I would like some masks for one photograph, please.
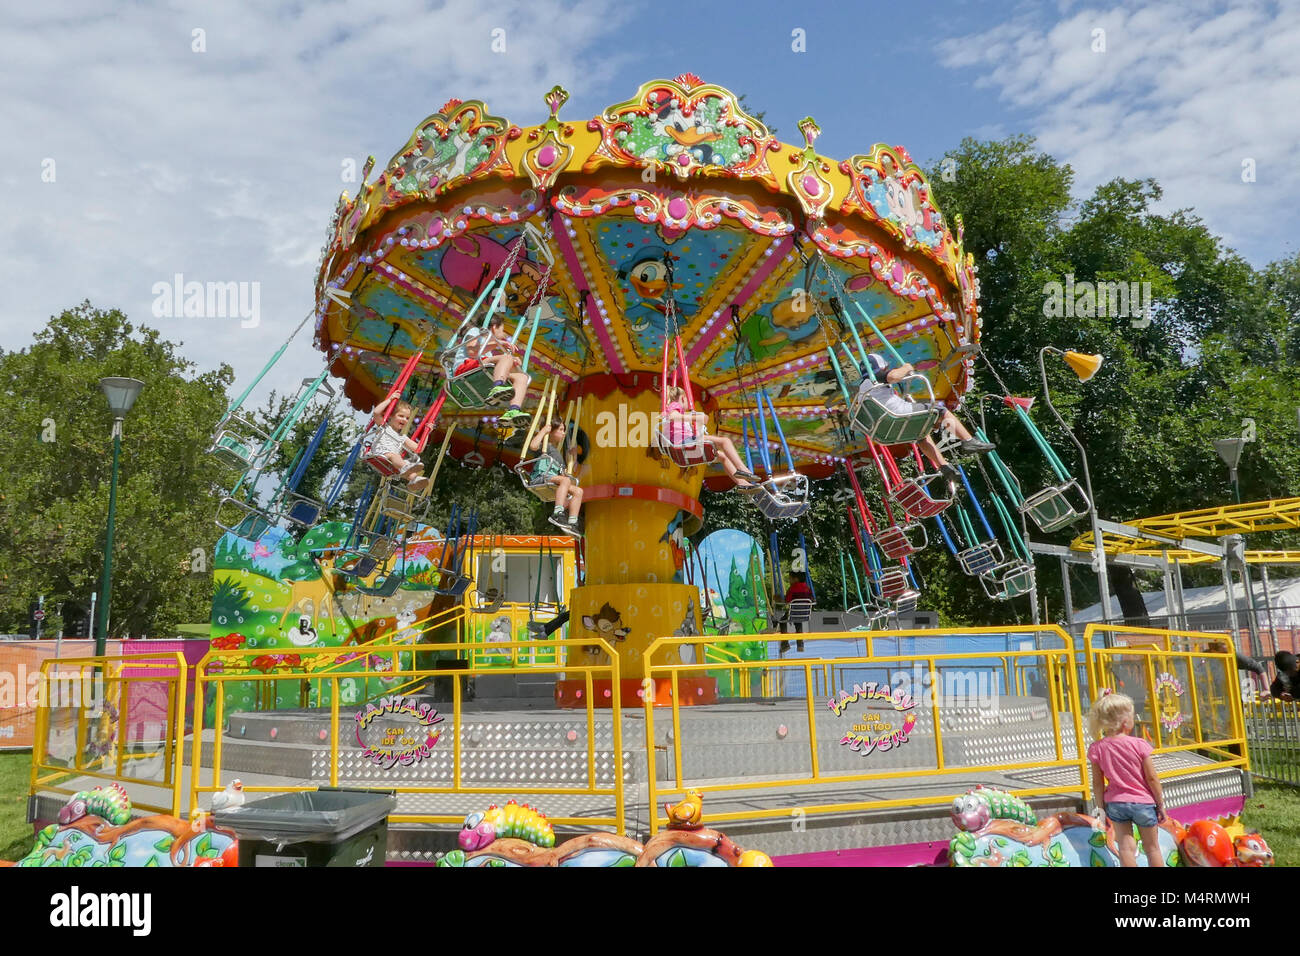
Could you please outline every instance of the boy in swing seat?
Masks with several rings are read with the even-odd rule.
[[[928,404],[913,401],[899,394],[892,386],[915,372],[914,366],[909,363],[894,368],[882,354],[872,352],[868,357],[868,364],[859,368],[862,378],[855,401],[855,406],[861,404],[868,396],[877,401],[892,415],[906,415],[929,410]],[[952,412],[944,408],[935,428],[946,429],[960,441],[960,448],[963,453],[982,454],[996,449],[994,444],[977,440]],[[960,481],[960,474],[943,456],[932,436],[928,436],[917,443],[923,453],[940,471],[954,490]]]
[[[551,522],[562,527],[571,535],[578,536],[579,517],[583,494],[576,477],[568,474],[564,451],[566,432],[564,421],[559,418],[553,418],[550,425],[549,440],[544,456],[551,462],[546,482],[556,486],[555,504],[550,518]],[[546,433],[539,429],[530,446],[533,451],[538,451],[547,437]],[[567,522],[565,516],[567,510]]]
[[[494,404],[509,398],[509,408],[501,417],[501,422],[518,426],[527,422],[530,416],[521,409],[531,377],[521,370],[521,363],[517,346],[506,332],[504,315],[497,313],[491,319],[479,353],[481,362],[484,368],[491,366],[493,385],[486,398],[488,404]]]
[[[387,424],[383,426],[371,444],[369,455],[384,458],[395,468],[398,476],[407,482],[409,491],[417,493],[422,492],[428,487],[428,479],[423,476],[423,464],[419,457],[419,448],[416,442],[403,434],[413,414],[413,407],[408,403],[399,399]],[[371,422],[372,426],[378,423],[384,411],[394,399],[385,398],[373,408]],[[402,452],[408,452],[415,457],[408,459]]]

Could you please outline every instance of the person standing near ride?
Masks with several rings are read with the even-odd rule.
[[[884,406],[889,413],[902,416],[930,410],[928,405],[912,401],[898,393],[892,386],[916,371],[909,362],[894,368],[882,354],[872,353],[867,356],[867,364],[859,368],[862,378],[855,402],[855,407],[869,396]],[[960,448],[963,453],[980,454],[995,450],[995,445],[975,439],[971,433],[950,410],[944,408],[936,427],[946,429],[960,441]],[[960,475],[942,454],[931,435],[916,443],[925,455],[954,487],[960,482]]]
[[[422,492],[427,488],[428,479],[423,476],[423,464],[419,456],[419,447],[415,441],[403,434],[413,414],[413,408],[408,402],[398,400],[387,424],[380,427],[379,433],[372,441],[370,455],[383,457],[391,464],[400,478],[406,481],[411,492]],[[386,397],[373,408],[370,427],[377,425],[384,411],[394,399]],[[403,452],[416,456],[409,459]]]
[[[492,366],[493,387],[487,396],[488,403],[492,404],[510,397],[509,409],[501,416],[501,422],[518,426],[526,422],[530,416],[521,409],[531,377],[523,372],[517,346],[506,332],[504,315],[499,313],[492,316],[488,326],[488,334],[483,338],[479,358],[484,367]]]
[[[791,583],[784,597],[784,602],[788,607],[795,599],[815,600],[813,592],[807,581],[807,573],[796,571],[791,571]],[[796,633],[804,634],[804,624],[801,620],[793,624]],[[790,650],[789,640],[783,640],[780,644],[781,654]],[[780,622],[780,633],[786,634],[788,624],[784,620]],[[799,652],[804,651],[804,643],[803,639],[798,639],[796,646]]]
[[[549,440],[544,454],[550,463],[546,482],[556,486],[555,505],[550,518],[551,522],[563,528],[572,535],[578,536],[579,517],[584,491],[579,487],[577,478],[568,473],[565,451],[566,431],[564,421],[559,418],[553,418],[550,427]],[[538,451],[549,436],[540,429],[531,444],[531,450]],[[567,522],[565,516],[567,510]]]
[[[1114,825],[1115,836],[1122,866],[1136,867],[1136,843],[1132,831],[1133,825],[1137,825],[1149,867],[1164,867],[1164,861],[1160,850],[1158,823],[1166,820],[1162,788],[1152,761],[1153,748],[1147,741],[1131,735],[1136,721],[1132,699],[1118,692],[1101,695],[1093,705],[1089,715],[1090,730],[1094,739],[1086,753],[1091,766],[1093,792],[1104,797],[1106,815]]]
[[[710,435],[706,432],[708,417],[705,413],[686,410],[686,391],[679,386],[671,386],[667,393],[666,418],[669,423],[667,434],[668,440],[674,445],[683,445],[694,441],[697,437],[713,447],[727,474],[741,490],[751,490],[758,487],[759,477],[746,469],[731,439],[725,436]]]

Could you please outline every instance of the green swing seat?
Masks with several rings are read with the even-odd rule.
[[[215,523],[224,531],[242,539],[255,542],[276,524],[274,518],[247,502],[228,495],[220,500],[217,510]]]
[[[1069,479],[1056,485],[1050,486],[1025,499],[1019,508],[1022,513],[1028,515],[1044,533],[1053,532],[1074,523],[1088,514],[1087,497],[1075,479]],[[1077,503],[1071,500],[1071,495],[1077,495]],[[1078,507],[1078,503],[1083,503],[1083,508]]]
[[[245,471],[263,466],[277,447],[269,442],[269,437],[265,432],[241,417],[229,416],[223,422],[207,452],[223,463],[237,469]]]
[[[1035,586],[1035,571],[1032,565],[1018,560],[999,567],[988,573],[980,576],[980,580],[987,596],[995,600],[1005,601],[1031,593]]]
[[[923,440],[934,430],[942,414],[942,408],[936,406],[932,390],[927,379],[920,374],[912,374],[903,379],[898,385],[910,379],[918,379],[924,383],[929,397],[923,409],[903,414],[892,411],[869,391],[854,402],[850,412],[851,427],[876,442],[884,445],[909,444]]]
[[[439,355],[438,359],[444,373],[447,394],[455,403],[464,408],[470,408],[499,405],[499,401],[489,401],[488,396],[495,386],[490,369],[471,353],[477,346],[479,340],[475,339],[468,345],[462,344],[450,346]]]

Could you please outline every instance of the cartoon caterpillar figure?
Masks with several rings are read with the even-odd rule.
[[[57,821],[62,825],[68,825],[88,815],[95,815],[118,827],[129,822],[131,818],[131,802],[127,793],[118,783],[112,783],[105,787],[97,787],[91,790],[77,792],[59,812]]]
[[[521,839],[543,848],[550,848],[555,846],[555,834],[545,815],[527,805],[520,805],[511,799],[502,807],[491,805],[486,813],[476,811],[467,815],[459,839],[459,846],[466,852],[471,852],[484,848],[498,839],[510,838]]]
[[[976,832],[984,828],[991,820],[998,819],[1012,820],[1032,827],[1038,823],[1035,812],[1021,799],[1009,793],[980,785],[954,800],[951,811],[952,820],[960,831]]]

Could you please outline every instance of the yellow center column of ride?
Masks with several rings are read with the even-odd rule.
[[[598,375],[581,380],[569,395],[582,394],[580,426],[589,452],[576,470],[584,491],[585,545],[585,584],[571,591],[569,639],[602,638],[618,650],[623,706],[642,704],[644,652],[657,637],[701,634],[698,588],[681,582],[684,561],[683,538],[703,520],[699,496],[705,468],[681,469],[653,447],[660,409],[657,376],[645,373],[627,376]],[[695,671],[679,679],[678,691],[682,705],[715,702],[716,682]],[[585,681],[572,679],[557,683],[557,702],[562,706],[584,706]],[[569,650],[569,659],[576,664],[606,663],[603,649]],[[692,660],[694,648],[681,655],[675,646],[656,653],[655,664],[674,664]],[[671,679],[655,679],[655,704],[670,704]],[[596,706],[610,706],[613,691],[607,682],[596,683]]]

